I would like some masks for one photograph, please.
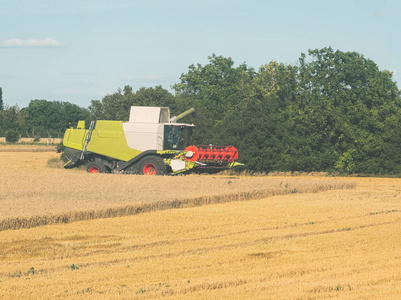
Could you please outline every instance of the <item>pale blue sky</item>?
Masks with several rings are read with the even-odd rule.
[[[205,0],[201,1],[181,0],[162,1],[108,0],[0,0],[0,85],[3,89],[3,99],[6,104],[26,107],[31,99],[40,99],[66,101],[88,108],[91,100],[116,92],[118,88],[129,84],[136,90],[143,86],[150,87],[161,85],[167,89],[178,82],[181,74],[186,73],[190,64],[207,64],[207,57],[213,53],[232,58],[237,65],[244,63],[256,69],[272,60],[288,64],[296,64],[301,53],[307,53],[308,49],[322,48],[328,46],[344,51],[356,51],[376,62],[381,70],[394,71],[394,79],[401,88],[401,0],[338,0],[334,1],[316,0],[302,1],[270,0]]]

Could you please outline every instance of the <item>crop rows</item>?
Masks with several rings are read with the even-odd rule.
[[[209,205],[179,209],[172,209],[118,218],[109,218],[19,230],[0,231],[0,299],[78,299],[334,299],[398,299],[401,294],[400,256],[401,238],[401,179],[344,178],[359,183],[355,189],[330,190],[317,193],[295,193],[249,201],[230,202],[223,205]],[[310,183],[328,180],[319,178],[307,181],[302,177],[299,182]],[[274,178],[284,183],[293,178]],[[203,178],[193,177],[202,182]]]
[[[47,167],[47,160],[58,155],[54,153],[38,152],[22,152],[17,155],[16,153],[0,153],[0,158],[3,163],[0,173],[0,230],[27,228],[50,224],[66,223],[85,220],[124,216],[153,211],[235,201],[241,201],[293,193],[313,193],[326,190],[354,188],[354,183],[330,178],[311,179],[307,178],[267,178],[245,177],[203,176],[150,177],[134,175],[104,174],[89,174],[82,170],[69,170]]]

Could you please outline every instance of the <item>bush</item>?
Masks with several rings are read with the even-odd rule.
[[[57,153],[61,153],[64,152],[64,151],[66,147],[64,146],[62,140],[56,147]]]
[[[61,161],[65,163],[69,161],[68,157],[67,159],[67,154],[65,152],[66,148],[63,144],[63,142],[60,142],[56,147],[56,151],[57,153],[61,153],[60,158]]]
[[[6,141],[10,143],[14,143],[18,142],[19,138],[20,135],[18,131],[14,129],[9,129],[11,130],[6,131],[5,135],[6,139]]]

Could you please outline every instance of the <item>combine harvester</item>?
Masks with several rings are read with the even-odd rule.
[[[63,142],[68,161],[63,168],[71,168],[81,165],[87,164],[87,172],[92,173],[99,173],[122,172],[135,174],[156,175],[174,174],[196,172],[206,172],[213,173],[242,164],[235,161],[238,157],[238,150],[232,146],[201,146],[189,145],[190,139],[194,125],[176,122],[194,111],[192,108],[177,116],[170,118],[170,110],[166,107],[154,107],[131,106],[129,122],[103,120],[91,121],[89,128],[85,129],[85,121],[79,121],[77,127],[67,129],[64,135]]]

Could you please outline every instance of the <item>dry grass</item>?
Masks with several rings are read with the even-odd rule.
[[[401,179],[347,178],[346,180],[358,182],[357,189],[331,190],[313,194],[297,193],[247,201],[163,211],[123,217],[0,232],[0,299],[7,299],[211,299],[399,299],[401,292]],[[295,177],[300,183],[310,178]],[[208,176],[194,177],[201,181]],[[268,182],[272,178],[262,178]],[[287,178],[278,178],[284,182]]]
[[[38,140],[36,142],[34,138],[20,138],[18,141],[18,143],[25,144],[41,143],[44,144],[59,144],[62,140],[62,138],[41,138]]]
[[[28,228],[42,225],[73,222],[91,219],[118,217],[153,211],[205,205],[206,204],[258,199],[271,196],[295,193],[313,193],[333,189],[345,189],[354,187],[353,183],[330,178],[310,179],[299,180],[288,178],[265,178],[210,176],[179,176],[151,177],[135,175],[100,174],[89,174],[82,170],[67,170],[47,167],[48,161],[57,161],[57,154],[34,152],[17,153],[7,152],[0,152],[0,160],[4,162],[0,171],[0,230]],[[54,166],[54,162],[49,165]]]
[[[0,144],[0,152],[56,152],[56,148],[55,146],[47,145],[8,145]]]
[[[229,176],[276,176],[280,177],[286,176],[284,177],[293,176],[299,176],[320,177],[325,177],[329,176],[329,172],[308,172],[290,171],[286,172],[278,171],[274,171],[266,173],[267,172],[255,172],[246,170],[238,171],[234,170],[236,169],[229,169],[218,174]]]
[[[46,144],[59,144],[62,140],[62,138],[41,138],[38,140],[36,142],[34,138],[20,138],[18,141],[18,143],[23,144],[33,144],[37,143]],[[0,137],[0,142],[1,144],[5,144],[5,139],[4,137]]]
[[[301,172],[297,171],[285,172],[274,171],[276,172],[270,172],[266,175],[271,176],[309,176],[316,177],[316,176],[320,177],[329,176],[328,172]]]

